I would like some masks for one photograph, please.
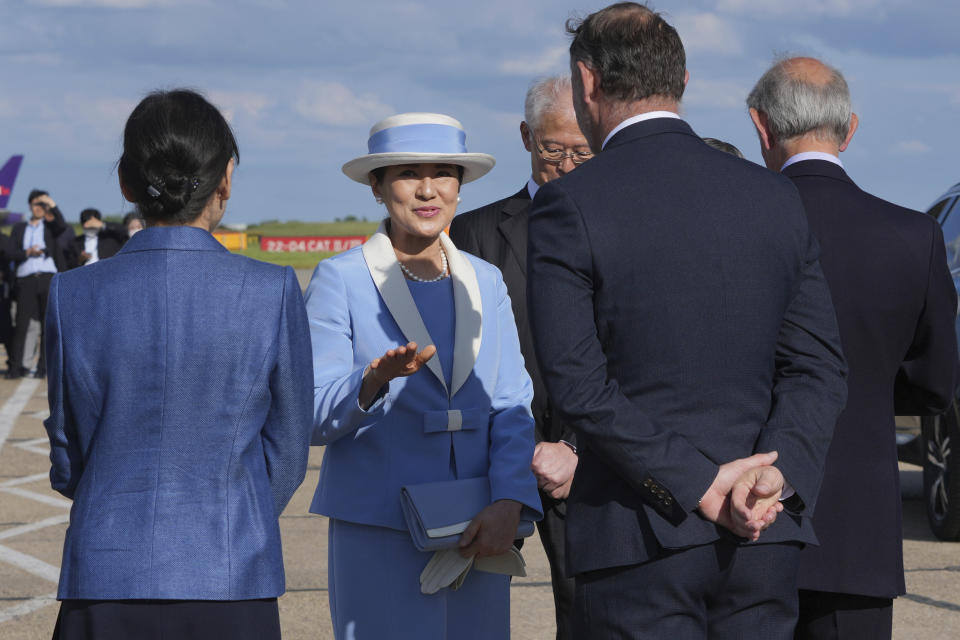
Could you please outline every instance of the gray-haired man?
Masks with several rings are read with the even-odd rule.
[[[829,450],[813,523],[820,544],[804,549],[799,570],[800,614],[795,638],[881,639],[892,634],[892,598],[905,592],[902,559],[901,506],[895,437],[894,414],[938,414],[949,406],[955,386],[957,349],[953,324],[957,298],[946,263],[942,232],[934,219],[884,201],[860,190],[847,175],[838,156],[849,144],[859,122],[852,110],[848,86],[840,72],[810,57],[781,60],[763,75],[746,99],[767,167],[790,177],[801,194],[811,229],[821,244],[821,266],[832,293],[843,349],[849,368],[847,408],[839,417]]]
[[[533,470],[538,479],[545,516],[539,524],[539,532],[550,563],[555,601],[558,639],[571,637],[569,617],[573,599],[573,580],[564,578],[564,537],[565,499],[569,492],[577,462],[575,437],[570,429],[558,421],[551,408],[538,367],[529,326],[526,298],[527,217],[532,198],[540,186],[570,172],[593,155],[577,124],[573,106],[569,77],[548,77],[531,83],[525,102],[525,119],[520,125],[522,141],[531,158],[532,176],[521,190],[512,196],[455,217],[449,234],[457,246],[496,265],[501,269],[512,303],[525,363],[534,385],[533,415],[536,421],[537,445],[533,461]]]

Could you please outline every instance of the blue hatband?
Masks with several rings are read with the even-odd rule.
[[[377,132],[368,139],[368,153],[372,154],[383,153],[415,153],[460,154],[467,153],[465,142],[466,135],[464,131],[453,126],[438,124],[411,124],[387,128]]]

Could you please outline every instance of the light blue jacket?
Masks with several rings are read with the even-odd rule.
[[[151,227],[135,235],[115,257],[55,276],[50,289],[46,323],[50,418],[44,422],[51,440],[52,487],[74,500],[64,546],[58,599],[178,599],[237,600],[280,596],[285,589],[278,516],[304,478],[311,426],[310,341],[301,294],[293,271],[229,254],[207,231],[186,227]]]
[[[420,348],[432,343],[383,227],[362,246],[319,263],[305,295],[313,345],[315,422],[313,444],[327,445],[311,512],[360,524],[406,529],[400,506],[401,486],[450,479],[452,448],[457,478],[489,476],[492,500],[513,499],[525,505],[530,517],[539,519],[541,510],[536,481],[530,469],[534,447],[534,423],[530,411],[533,387],[524,368],[509,298],[499,271],[490,264],[458,251],[444,233],[441,238],[454,282],[455,340],[451,386],[447,388],[437,355],[415,375],[390,381],[388,390],[367,412],[359,409],[358,396],[363,372],[369,363],[389,349],[414,340]]]

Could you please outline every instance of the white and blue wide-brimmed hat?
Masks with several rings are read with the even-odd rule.
[[[343,173],[355,181],[369,186],[369,172],[380,167],[404,164],[435,163],[447,163],[464,167],[463,183],[478,179],[491,170],[495,164],[495,159],[488,154],[467,152],[465,144],[466,135],[460,122],[446,115],[431,113],[405,113],[392,116],[380,121],[371,128],[368,143],[368,153],[346,163],[342,168]]]

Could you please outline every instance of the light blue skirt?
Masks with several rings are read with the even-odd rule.
[[[328,560],[330,609],[336,640],[414,639],[419,640],[491,640],[508,639],[510,635],[509,604],[509,580],[508,576],[471,571],[458,591],[445,588],[430,596],[420,593],[419,575],[433,554],[416,551],[408,532],[330,519],[329,524]]]

